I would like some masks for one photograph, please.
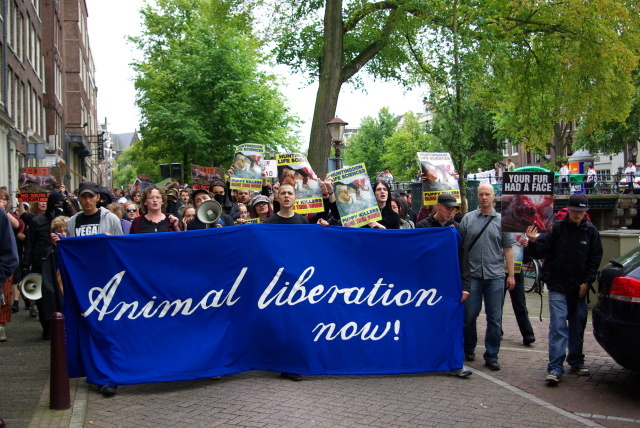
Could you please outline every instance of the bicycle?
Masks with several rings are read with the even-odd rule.
[[[543,264],[541,260],[532,258],[530,261],[522,265],[522,270],[521,272],[523,279],[524,288],[526,293],[534,292],[540,295],[540,311],[539,318],[542,322],[542,309],[543,301],[544,283],[542,279],[542,268]]]
[[[522,265],[522,273],[524,284],[525,292],[527,293],[534,292],[540,295],[543,291],[544,285],[541,278],[542,270],[542,262],[537,259],[531,259],[529,262]]]

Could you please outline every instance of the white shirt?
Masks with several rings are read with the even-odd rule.
[[[590,168],[588,171],[588,176],[587,180],[588,182],[592,182],[596,181],[597,172],[596,172],[594,168]]]
[[[634,176],[636,171],[636,167],[633,165],[629,166],[625,169],[625,175],[633,179]]]
[[[562,166],[559,172],[561,177],[564,178],[568,178],[569,174],[569,168],[566,166]]]

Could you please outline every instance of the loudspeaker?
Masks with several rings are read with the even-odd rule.
[[[38,300],[42,298],[42,278],[41,274],[35,273],[31,273],[24,277],[19,284],[19,288],[24,296],[26,298],[30,300]]]
[[[172,163],[171,166],[171,173],[170,177],[172,178],[181,179],[183,178],[183,174],[182,163]]]
[[[220,217],[222,213],[222,207],[217,201],[213,200],[207,200],[202,203],[198,209],[196,215],[199,220],[204,223],[207,224],[215,223]]]
[[[164,164],[160,164],[160,168],[161,174],[162,179],[166,179],[171,177],[171,168],[170,164],[166,163]]]

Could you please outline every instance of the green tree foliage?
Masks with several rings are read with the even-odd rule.
[[[593,133],[609,122],[623,122],[629,114],[632,94],[631,73],[638,65],[640,7],[637,0],[567,0],[560,2],[532,0],[466,0],[417,2],[413,0],[357,1],[324,0],[286,0],[278,3],[275,26],[270,28],[278,44],[276,51],[279,61],[307,74],[310,80],[319,80],[319,85],[310,140],[309,159],[316,168],[323,166],[328,153],[328,136],[323,125],[333,117],[342,84],[356,79],[360,70],[382,79],[397,79],[409,85],[425,81],[432,85],[432,102],[440,115],[449,114],[437,125],[445,132],[440,139],[449,145],[458,164],[466,159],[473,144],[470,131],[472,106],[479,106],[492,112],[496,130],[501,139],[510,138],[546,153],[554,136],[559,143],[558,150],[569,141],[562,138],[568,123],[580,122],[585,132]]]
[[[381,159],[382,163],[389,167],[393,173],[396,181],[410,181],[418,177],[419,171],[417,157],[417,152],[432,152],[436,150],[436,144],[434,136],[426,133],[426,128],[424,124],[420,123],[420,117],[411,111],[403,115],[403,121],[394,133],[385,139],[384,144],[384,153]]]
[[[591,134],[600,130],[609,122],[623,123],[629,115],[634,89],[631,76],[639,61],[640,11],[638,2],[634,0],[619,0],[544,2],[529,0],[506,3],[498,18],[493,20],[493,29],[496,35],[505,35],[482,53],[492,61],[484,99],[497,115],[497,124],[503,135],[525,143],[526,148],[537,148],[546,153],[552,148],[558,153],[573,141],[564,137],[571,123],[579,123],[581,132]]]
[[[371,177],[375,177],[386,165],[383,164],[382,158],[385,153],[385,139],[393,134],[397,125],[397,119],[390,113],[387,107],[380,109],[377,119],[369,116],[362,119],[360,127],[357,133],[349,138],[346,148],[344,151],[345,165],[351,165],[364,162],[368,173]]]
[[[467,170],[472,173],[476,171],[480,168],[484,171],[490,170],[494,168],[495,164],[501,162],[503,158],[502,152],[498,152],[486,150],[480,150],[475,152],[474,152],[466,164]]]
[[[159,146],[152,146],[144,147],[139,141],[123,151],[116,161],[116,165],[113,176],[114,184],[125,188],[132,185],[138,174],[145,174],[154,182],[158,182],[162,180],[159,164],[173,162],[167,157],[162,157],[159,153],[161,149]]]
[[[617,122],[609,122],[600,130],[591,133],[585,132],[579,132],[576,139],[576,146],[587,148],[592,153],[597,153],[612,154],[621,152],[626,150],[630,147],[635,147],[640,138],[640,74],[636,73],[634,81],[635,91],[633,102],[630,114],[623,123]]]
[[[358,86],[357,75],[362,69],[371,75],[385,79],[400,79],[408,60],[406,39],[416,37],[417,29],[432,17],[428,3],[409,0],[366,1],[318,0],[283,0],[275,3],[274,23],[268,28],[276,43],[276,56],[278,61],[306,74],[310,81],[319,81],[311,130],[308,159],[316,171],[323,173],[326,169],[326,159],[329,155],[329,147],[326,143],[330,137],[324,124],[334,117],[340,90],[343,84],[350,81]]]
[[[242,143],[259,143],[271,148],[289,151],[297,147],[298,141],[289,129],[298,122],[291,116],[279,91],[274,77],[258,70],[262,59],[259,42],[251,33],[250,5],[222,0],[159,0],[141,10],[144,20],[142,35],[132,39],[144,54],[144,59],[133,64],[137,74],[135,84],[142,121],[140,132],[143,138],[139,143],[145,159],[183,163],[187,172],[189,164],[227,166],[231,162],[235,146]]]

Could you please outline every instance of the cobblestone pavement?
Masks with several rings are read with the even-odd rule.
[[[475,374],[467,379],[460,379],[441,373],[389,376],[311,376],[298,383],[282,379],[274,372],[253,371],[215,379],[122,386],[115,397],[105,399],[82,379],[71,379],[72,409],[49,411],[49,387],[48,382],[49,354],[48,342],[40,341],[40,325],[21,310],[7,326],[8,342],[0,343],[0,365],[3,380],[0,384],[0,417],[4,418],[10,428],[33,427],[169,427],[253,426],[330,427],[342,426],[403,427],[423,426],[560,427],[596,426],[640,428],[640,374],[629,372],[616,365],[596,343],[589,324],[586,331],[585,352],[592,376],[582,378],[568,372],[558,387],[548,387],[543,380],[545,374],[548,315],[544,310],[542,323],[537,318],[540,302],[537,295],[528,295],[527,299],[537,340],[530,348],[523,345],[508,300],[505,305],[504,334],[500,358],[503,369],[495,372],[486,369],[479,360],[468,364]],[[484,317],[478,319],[479,333],[484,330]],[[480,345],[476,351],[479,357],[483,350]]]

